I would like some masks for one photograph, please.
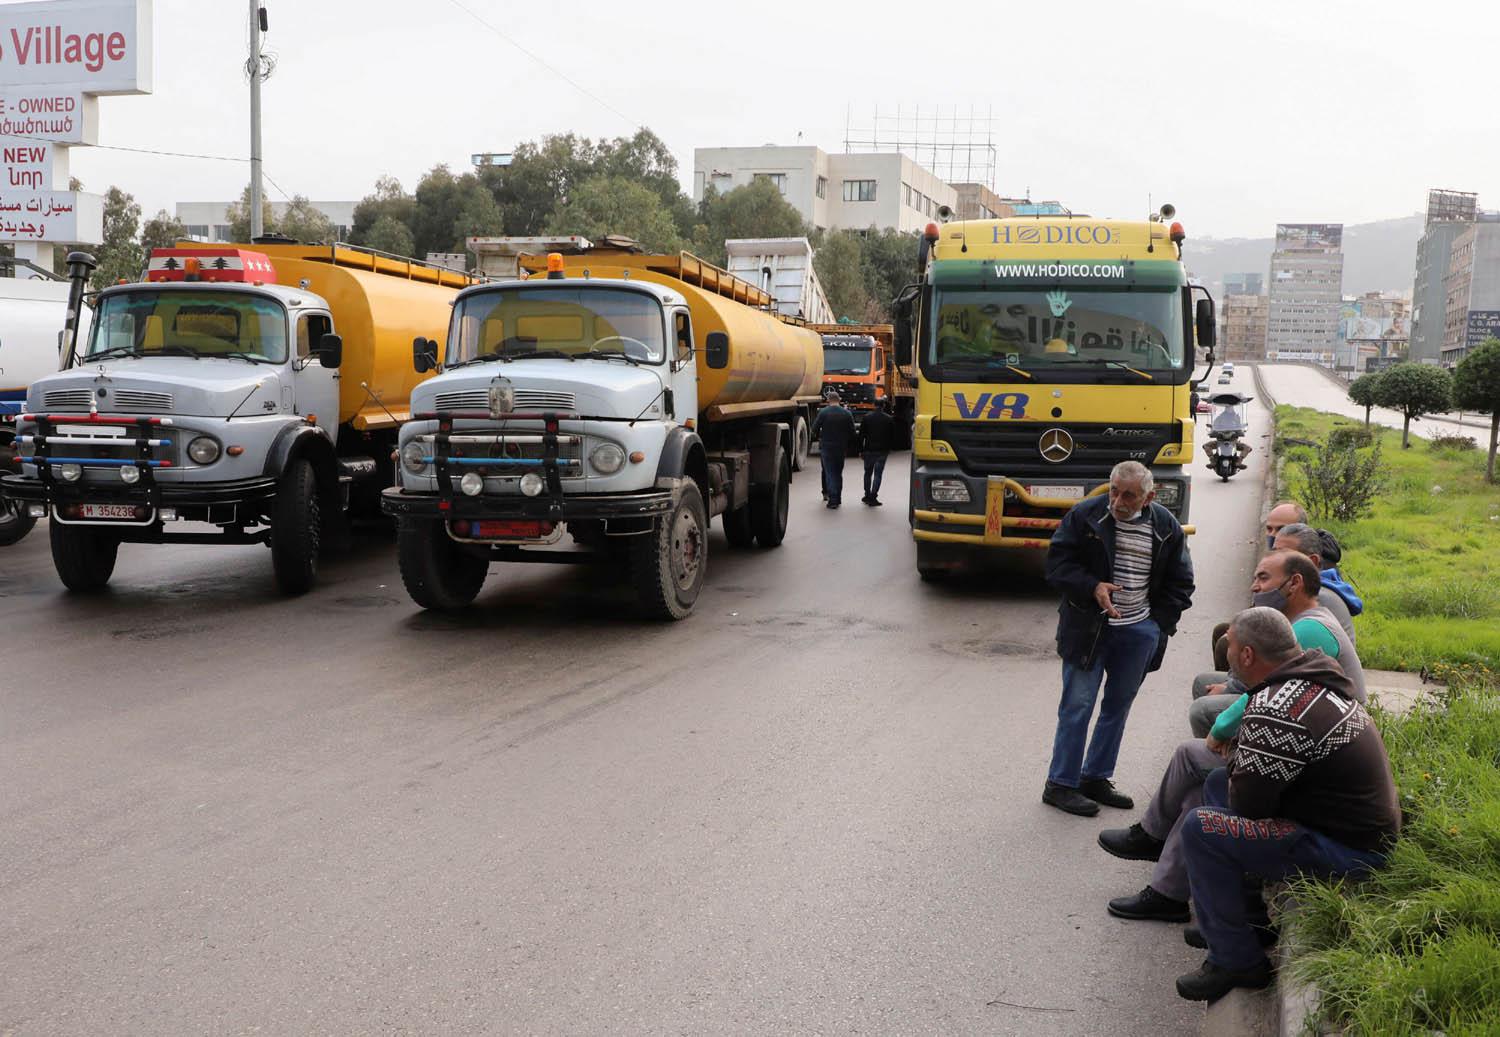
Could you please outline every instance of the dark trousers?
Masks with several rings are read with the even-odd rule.
[[[824,444],[820,449],[822,472],[823,493],[830,503],[840,504],[843,485],[843,471],[845,460],[845,452],[843,449],[833,450]]]
[[[867,452],[863,454],[864,470],[864,490],[866,499],[877,499],[881,484],[884,470],[888,456],[888,452]]]
[[[1207,776],[1203,791],[1203,804],[1188,812],[1179,832],[1197,922],[1209,945],[1209,960],[1223,968],[1237,970],[1252,968],[1265,957],[1248,919],[1243,877],[1275,881],[1297,874],[1325,877],[1366,874],[1384,863],[1384,854],[1350,848],[1310,828],[1286,819],[1246,820],[1228,808],[1228,771],[1220,767]]]
[[[1056,784],[1077,788],[1081,780],[1109,778],[1113,775],[1128,713],[1158,645],[1160,631],[1156,622],[1148,617],[1128,626],[1105,625],[1091,670],[1068,661],[1063,661],[1063,687],[1048,779]],[[1089,736],[1089,724],[1102,683],[1105,689],[1091,740]]]

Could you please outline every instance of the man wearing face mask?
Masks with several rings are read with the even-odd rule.
[[[1268,512],[1264,521],[1263,532],[1266,552],[1277,549],[1275,541],[1281,530],[1291,524],[1305,524],[1308,519],[1305,509],[1295,501],[1284,500],[1276,503]],[[1195,683],[1194,697],[1201,695],[1203,684],[1219,682],[1228,667],[1226,658],[1227,642],[1225,637],[1229,624],[1225,622],[1215,625],[1211,633],[1211,643],[1215,673],[1204,675]]]
[[[1139,893],[1109,901],[1109,913],[1127,919],[1184,922],[1188,919],[1188,880],[1178,832],[1188,811],[1202,802],[1202,785],[1208,774],[1223,765],[1249,701],[1249,695],[1219,694],[1196,701],[1194,707],[1211,702],[1216,707],[1203,724],[1212,726],[1206,735],[1180,744],[1169,760],[1157,792],[1141,821],[1126,829],[1106,830],[1099,835],[1100,847],[1122,859],[1157,861],[1150,883]],[[1364,673],[1352,646],[1331,614],[1319,606],[1308,588],[1318,586],[1318,570],[1310,560],[1297,552],[1277,552],[1267,556],[1258,566],[1253,586],[1256,606],[1274,608],[1291,622],[1292,635],[1302,653],[1322,652],[1342,675],[1341,692],[1362,704],[1366,699]],[[1244,676],[1231,673],[1241,689]]]
[[[1108,496],[1093,496],[1074,506],[1064,517],[1052,539],[1046,563],[1048,581],[1062,593],[1056,644],[1063,663],[1063,689],[1043,802],[1075,815],[1093,816],[1101,804],[1129,810],[1134,801],[1114,788],[1112,778],[1128,713],[1145,675],[1159,667],[1182,612],[1192,605],[1193,571],[1182,528],[1169,510],[1154,502],[1154,484],[1150,471],[1136,461],[1117,464],[1111,473]],[[1102,683],[1105,691],[1091,740],[1088,727]]]

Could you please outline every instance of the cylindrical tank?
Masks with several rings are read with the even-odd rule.
[[[395,425],[387,411],[404,421],[408,418],[411,389],[432,374],[417,374],[412,363],[412,341],[419,336],[444,341],[457,289],[469,281],[461,275],[440,275],[434,270],[419,268],[422,279],[402,275],[403,264],[374,258],[351,250],[337,250],[345,261],[329,261],[336,254],[328,246],[244,245],[266,253],[275,269],[277,284],[298,288],[304,279],[308,290],[328,301],[336,331],[343,339],[343,361],[340,371],[340,424],[351,423],[357,428],[387,428]],[[361,386],[362,381],[379,400],[378,404]],[[351,265],[357,261],[369,265],[364,270]]]

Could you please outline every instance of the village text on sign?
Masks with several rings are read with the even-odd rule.
[[[0,189],[0,242],[56,242],[95,243],[103,240],[103,196],[96,194],[62,191],[28,191]]]
[[[89,94],[151,93],[152,86],[152,0],[42,0],[38,2],[0,5],[0,88],[49,88],[62,93],[77,91]]]

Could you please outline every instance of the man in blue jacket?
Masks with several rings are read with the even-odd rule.
[[[1154,480],[1149,470],[1136,461],[1118,463],[1111,473],[1108,495],[1088,498],[1067,512],[1051,540],[1046,566],[1048,581],[1063,594],[1056,637],[1064,678],[1052,757],[1042,802],[1081,817],[1097,814],[1100,804],[1125,809],[1134,807],[1131,798],[1116,790],[1111,780],[1129,711],[1145,674],[1158,669],[1181,615],[1190,605],[1195,582],[1184,532],[1172,513],[1154,501]],[[1087,729],[1102,683],[1105,692],[1091,740]]]

